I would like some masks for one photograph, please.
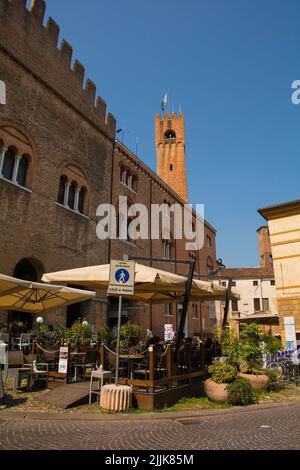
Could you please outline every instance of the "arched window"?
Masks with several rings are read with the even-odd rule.
[[[208,274],[211,274],[213,270],[213,261],[211,257],[208,257],[207,260],[207,268]]]
[[[173,171],[173,164],[170,164],[170,171]]]
[[[69,208],[74,210],[75,208],[75,202],[76,186],[75,182],[72,182],[69,188],[68,201],[68,206]]]
[[[123,169],[121,171],[121,181],[125,186],[127,183],[127,171]]]
[[[78,203],[78,212],[83,213],[84,211],[84,204],[86,189],[83,187],[82,187],[79,192]]]
[[[26,182],[26,177],[28,166],[28,162],[29,160],[27,156],[25,155],[23,155],[19,162],[18,170],[17,175],[17,182],[19,185],[24,187]]]
[[[164,137],[165,140],[176,139],[176,135],[174,130],[173,130],[170,129],[165,132]]]
[[[212,241],[210,236],[208,234],[207,237],[207,245],[210,249],[212,246]]]
[[[132,175],[128,175],[127,184],[127,185],[129,189],[133,189],[133,177]]]
[[[6,152],[4,156],[4,158],[2,170],[2,174],[5,179],[12,181],[13,179],[14,170],[15,162],[15,153],[13,149],[9,148]]]
[[[166,259],[170,259],[170,243],[168,241],[164,240],[163,239],[162,252],[162,258]]]
[[[67,180],[66,176],[61,176],[60,178],[58,194],[58,203],[64,205],[65,201],[65,193]]]
[[[60,176],[58,191],[58,196],[57,200],[58,204],[65,206],[65,207],[81,214],[83,214],[86,207],[86,203],[87,197],[88,192],[86,186],[81,184],[83,181],[79,179],[78,181],[73,180],[70,185],[70,174],[69,178],[65,175]]]

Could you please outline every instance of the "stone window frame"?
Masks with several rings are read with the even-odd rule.
[[[89,199],[91,191],[90,185],[87,177],[82,169],[78,165],[71,163],[65,165],[59,169],[57,176],[58,182],[56,200],[56,204],[61,206],[80,215],[88,217],[89,209]],[[75,191],[74,200],[74,204],[70,205],[70,189],[73,185]],[[63,178],[65,181],[65,186],[63,194],[63,202],[61,196],[61,183]],[[80,194],[82,190],[84,193],[82,208],[80,206]]]
[[[136,172],[132,170],[129,165],[121,161],[120,166],[120,183],[122,184],[128,189],[137,194],[138,192],[138,176]]]
[[[0,119],[0,179],[30,192],[32,185],[32,176],[33,168],[36,163],[36,151],[33,142],[24,129],[16,123],[11,121]],[[3,169],[6,153],[10,150],[13,152],[15,160],[11,179],[3,176]],[[24,184],[20,184],[19,179],[20,162],[26,158],[26,163],[25,180]]]
[[[127,221],[126,230],[125,227],[123,217],[122,213],[120,213],[119,208],[119,201],[117,201],[115,206],[116,214],[116,240],[123,242],[128,243],[134,246],[136,246],[137,240],[132,239],[129,235],[128,229],[129,229],[130,222],[136,218],[134,216],[130,216],[129,217],[127,213]],[[123,224],[122,233],[126,231],[126,238],[120,238],[120,224]],[[128,207],[132,206],[134,203],[132,199],[128,197]]]

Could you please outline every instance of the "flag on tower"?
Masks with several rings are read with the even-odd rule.
[[[168,103],[168,92],[166,92],[161,103],[161,110],[164,111]]]

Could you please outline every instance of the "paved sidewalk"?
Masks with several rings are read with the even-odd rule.
[[[122,421],[127,420],[131,421],[148,420],[167,420],[165,419],[175,420],[187,418],[187,419],[210,416],[217,416],[227,414],[235,414],[253,412],[253,411],[277,408],[282,409],[286,407],[292,407],[300,403],[300,399],[287,403],[270,403],[251,405],[244,407],[240,407],[238,406],[226,409],[194,410],[189,411],[169,412],[128,413],[108,413],[106,414],[82,412],[82,413],[76,411],[73,413],[61,411],[62,412],[36,412],[32,411],[20,412],[0,411],[0,420],[18,420],[22,419],[39,420],[45,420],[82,421]]]
[[[18,413],[0,412],[0,449],[23,450],[27,449],[36,450],[46,449],[51,450],[152,450],[162,450],[247,449],[251,450],[292,449],[300,450],[300,401],[289,404],[280,404],[262,405],[224,410],[205,410],[197,412],[145,414],[135,415],[104,415],[76,414]]]

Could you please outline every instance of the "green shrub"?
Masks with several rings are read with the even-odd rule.
[[[78,320],[68,329],[65,330],[65,336],[64,340],[68,343],[70,344],[72,350],[76,350],[81,346],[85,344],[88,344],[92,336],[92,332],[89,325],[87,323],[83,322],[80,320]]]
[[[48,326],[43,324],[38,326],[34,329],[34,333],[37,344],[43,348],[50,349],[57,347],[60,342],[60,337],[57,330],[50,330]]]
[[[282,349],[281,341],[269,334],[264,333],[260,327],[254,323],[243,326],[240,332],[240,343],[239,350],[241,371],[255,374],[259,374],[262,368],[263,362],[263,354],[273,354]]]
[[[133,322],[129,322],[121,326],[120,331],[120,350],[123,352],[128,352],[129,348],[131,344],[137,344],[141,341],[145,340],[146,336],[146,332],[142,325],[131,323]],[[114,342],[113,346],[115,347],[117,339],[117,327],[114,327],[112,331],[112,337],[114,338]]]
[[[283,350],[282,342],[279,338],[275,337],[268,333],[264,333],[263,335],[262,333],[263,349],[265,354],[275,355],[277,352]]]
[[[235,366],[239,365],[239,357],[240,353],[239,348],[239,342],[235,334],[232,330],[225,328],[227,329],[220,329],[216,330],[215,334],[216,338],[220,343],[222,355],[227,357],[229,363]]]
[[[262,371],[264,375],[265,375],[269,378],[270,384],[271,386],[276,384],[278,380],[278,375],[279,375],[275,370],[269,369],[265,369]]]
[[[258,374],[262,367],[263,361],[263,351],[262,347],[263,339],[262,337],[263,335],[259,326],[254,323],[250,323],[252,324],[244,325],[240,332],[240,363],[242,372],[249,373]]]
[[[256,397],[255,393],[250,384],[248,380],[242,377],[237,377],[234,381],[228,384],[228,394],[227,403],[231,405],[245,406],[252,404],[256,402]]]
[[[212,380],[217,383],[229,383],[233,381],[236,377],[237,375],[237,369],[226,361],[216,361],[214,364],[208,367],[209,372],[212,376]]]
[[[97,339],[100,344],[103,343],[106,345],[108,345],[110,344],[111,336],[111,332],[107,325],[98,331],[97,335]]]

